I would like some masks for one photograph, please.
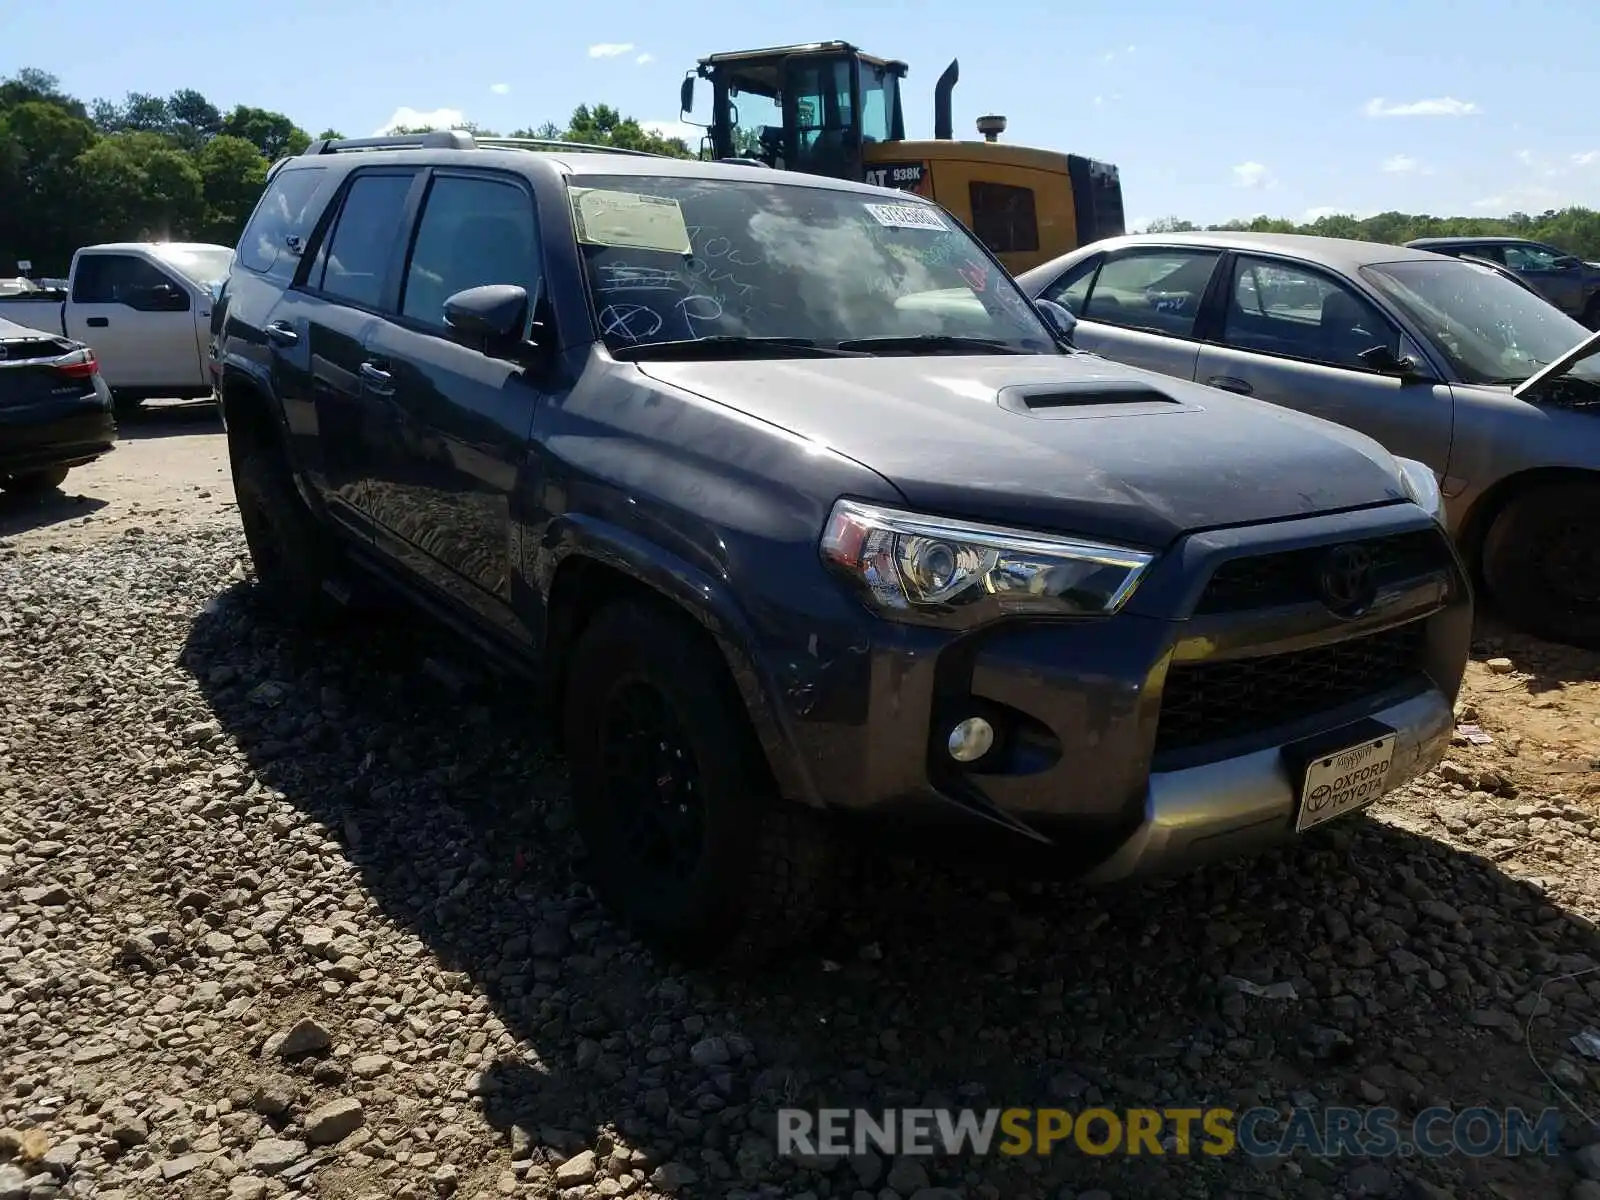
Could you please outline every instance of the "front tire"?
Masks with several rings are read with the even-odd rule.
[[[10,476],[0,476],[0,488],[10,493],[21,495],[38,495],[58,488],[67,477],[70,468],[58,467],[45,470]]]
[[[1589,647],[1600,646],[1600,547],[1593,532],[1600,526],[1600,483],[1567,483],[1542,487],[1517,497],[1497,516],[1484,542],[1482,560],[1485,582],[1493,600],[1514,625],[1551,640]]]
[[[714,958],[759,960],[815,934],[825,912],[834,859],[819,814],[778,798],[735,690],[724,674],[718,649],[686,619],[648,603],[622,600],[597,613],[574,649],[565,691],[563,720],[580,835],[589,854],[594,887],[646,942],[687,963],[705,963]]]
[[[296,490],[288,466],[275,448],[255,447],[241,452],[234,469],[235,489],[243,530],[259,584],[269,593],[281,610],[301,622],[319,625],[333,615],[336,606],[324,589],[324,582],[332,577],[335,560],[332,543]]]

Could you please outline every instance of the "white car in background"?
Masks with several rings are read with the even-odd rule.
[[[0,300],[0,319],[82,341],[93,348],[105,381],[123,412],[150,398],[207,397],[212,387],[208,355],[210,318],[216,285],[225,278],[233,256],[231,247],[201,243],[166,242],[162,243],[111,243],[85,247],[74,253],[65,300],[42,291],[24,291]]]

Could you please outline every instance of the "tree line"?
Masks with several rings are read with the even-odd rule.
[[[1399,245],[1420,237],[1466,237],[1511,236],[1543,242],[1586,260],[1600,260],[1600,211],[1581,207],[1571,207],[1533,215],[1517,211],[1505,217],[1447,217],[1387,212],[1364,218],[1340,214],[1324,215],[1309,224],[1260,216],[1250,220],[1239,220],[1204,226],[1171,217],[1154,220],[1146,227],[1148,232],[1237,231],[1288,233],[1352,239]]]
[[[313,137],[285,114],[240,104],[225,113],[195,89],[181,89],[167,96],[132,92],[120,101],[97,99],[87,103],[62,91],[56,76],[30,67],[0,80],[0,277],[11,276],[18,261],[30,261],[34,278],[65,275],[73,252],[83,245],[122,240],[191,240],[233,245],[260,195],[270,163],[305,150]],[[692,152],[682,140],[660,138],[607,105],[578,106],[565,128],[550,122],[506,135],[606,144],[690,158]],[[329,128],[317,137],[345,136]]]
[[[188,239],[232,245],[259,196],[271,162],[306,149],[312,136],[283,113],[241,104],[225,113],[198,91],[183,88],[167,96],[131,92],[121,101],[98,99],[86,103],[63,92],[55,75],[30,67],[0,81],[0,277],[9,276],[17,260],[29,260],[35,277],[64,275],[73,252],[82,245],[119,240]],[[1203,227],[1207,229],[1304,233],[1398,244],[1420,236],[1509,235],[1533,238],[1588,259],[1600,259],[1600,212],[1576,207],[1500,218],[1438,217],[1390,212],[1366,218],[1331,214],[1308,224],[1264,217]],[[610,105],[578,105],[564,127],[552,122],[511,131],[507,136],[612,145],[688,158],[697,153],[681,139],[659,137]],[[1202,227],[1170,216],[1151,223],[1150,231],[1194,230]],[[500,136],[469,124],[479,136]],[[343,136],[330,128],[317,137]]]

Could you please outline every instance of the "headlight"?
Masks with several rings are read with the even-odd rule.
[[[819,549],[825,562],[856,585],[870,604],[884,615],[917,622],[971,624],[990,616],[1025,614],[1105,617],[1117,611],[1131,594],[1155,556],[1142,551],[1019,530],[944,519],[844,500],[835,503]]]
[[[1417,460],[1396,456],[1395,460],[1400,467],[1402,481],[1407,493],[1412,500],[1438,522],[1444,523],[1443,499],[1437,479],[1429,466]]]

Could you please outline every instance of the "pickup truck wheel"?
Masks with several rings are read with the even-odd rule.
[[[1593,532],[1600,523],[1600,484],[1572,483],[1542,487],[1515,498],[1496,518],[1484,542],[1482,563],[1489,594],[1511,622],[1527,631],[1556,641],[1585,646],[1600,646],[1600,547]]]
[[[69,468],[59,467],[41,471],[9,476],[0,476],[0,488],[10,493],[22,495],[36,495],[56,488],[67,478]]]
[[[318,525],[294,487],[287,466],[274,448],[248,450],[238,459],[234,472],[236,496],[245,537],[260,586],[270,591],[295,618],[314,624],[330,616],[335,606],[322,587],[334,560],[329,537]]]
[[[578,831],[589,854],[592,882],[601,895],[648,943],[686,962],[763,958],[814,934],[824,913],[834,858],[818,814],[777,798],[733,692],[707,663],[705,640],[678,618],[646,604],[623,600],[597,614],[573,651],[564,700],[565,735],[573,779]]]

